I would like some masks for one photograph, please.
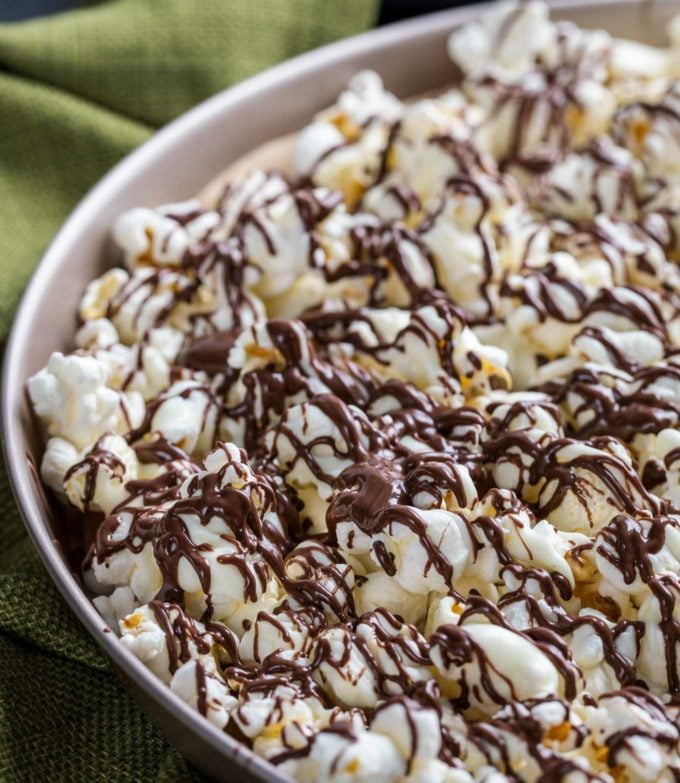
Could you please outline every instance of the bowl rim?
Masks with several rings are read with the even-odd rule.
[[[32,335],[29,330],[31,314],[48,283],[53,270],[63,263],[64,251],[95,217],[99,207],[141,167],[162,159],[174,142],[245,99],[283,84],[291,78],[309,77],[322,64],[328,66],[363,55],[380,46],[394,46],[418,36],[427,36],[444,27],[452,28],[463,21],[480,15],[497,3],[484,2],[441,11],[378,28],[306,52],[263,71],[206,99],[156,132],[144,143],[130,152],[93,185],[72,210],[40,258],[27,284],[11,322],[2,365],[0,438],[8,477],[22,520],[52,581],[86,630],[113,663],[160,709],[178,719],[191,736],[200,736],[216,751],[261,780],[288,783],[290,779],[244,744],[217,728],[175,694],[120,642],[118,638],[108,627],[60,555],[43,514],[25,454],[12,444],[21,442],[22,423],[16,413],[26,390],[12,381],[21,376],[21,356]],[[585,8],[594,10],[614,5],[635,6],[643,0],[550,0],[549,7],[562,13]]]

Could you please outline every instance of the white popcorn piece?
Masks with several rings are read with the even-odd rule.
[[[107,386],[108,374],[105,367],[94,357],[75,354],[67,356],[57,352],[52,354],[46,367],[29,380],[28,389],[34,409],[42,421],[48,434],[68,440],[79,450],[93,444],[103,433],[124,433],[140,425],[145,407],[138,392],[122,393]]]
[[[50,437],[47,442],[44,455],[41,461],[40,474],[43,481],[48,487],[59,494],[64,494],[64,478],[71,467],[80,460],[80,452],[71,442],[61,437]]]
[[[352,780],[358,783],[368,783],[377,779],[390,783],[397,783],[404,771],[404,762],[393,743],[385,736],[364,730],[355,736],[329,731],[321,731],[315,737],[309,754],[301,759],[284,763],[281,768],[285,772],[289,772],[301,783],[309,783]]]
[[[457,578],[463,575],[473,556],[473,546],[467,523],[461,515],[444,510],[421,510],[405,508],[385,517],[385,529],[374,537],[372,555],[377,563],[390,570],[403,589],[421,593],[436,592],[445,593]]]
[[[166,440],[179,446],[187,453],[201,455],[206,453],[214,445],[219,409],[219,405],[210,389],[204,384],[194,381],[180,381],[171,385],[158,399],[153,409],[150,424],[150,430],[159,432]]]
[[[93,351],[109,349],[118,343],[118,334],[116,328],[107,318],[100,317],[88,320],[77,330],[75,337],[75,342],[78,348]]]
[[[376,571],[366,575],[356,588],[354,594],[354,599],[359,613],[363,614],[381,608],[385,608],[393,614],[401,616],[408,623],[415,625],[421,625],[427,611],[427,596],[417,591],[413,591],[403,588],[398,580],[381,571]]]
[[[231,694],[221,675],[217,673],[213,657],[208,657],[201,660],[190,660],[180,666],[175,672],[170,683],[170,689],[185,702],[199,711],[214,725],[219,729],[224,729],[230,721],[230,713],[238,703],[237,699]]]
[[[99,439],[92,449],[85,455],[84,459],[71,467],[64,478],[64,488],[69,501],[81,511],[92,511],[110,514],[114,508],[124,502],[129,495],[126,485],[128,481],[135,480],[138,474],[138,463],[136,455],[123,437],[115,435],[106,435]]]
[[[261,664],[268,656],[282,651],[305,652],[310,645],[309,630],[303,619],[298,619],[295,613],[291,611],[284,611],[277,614],[260,612],[240,640],[239,653],[241,660]]]
[[[531,70],[541,52],[555,44],[555,30],[549,20],[547,5],[533,1],[525,4],[510,2],[501,3],[493,13],[488,13],[476,21],[464,25],[452,33],[448,42],[449,56],[461,69],[466,76],[479,77],[486,71],[502,79],[515,80]]]
[[[205,631],[201,624],[186,619],[179,607],[166,608],[161,605],[145,605],[136,609],[120,621],[121,639],[123,644],[152,671],[168,684],[180,664],[200,656],[202,647],[204,657],[209,649],[200,637]],[[163,623],[167,617],[173,622],[188,623],[187,628],[195,637],[189,644],[188,650],[183,649],[180,640],[169,637]]]
[[[512,700],[521,701],[553,695],[563,695],[564,683],[560,674],[548,657],[526,637],[499,626],[483,623],[441,627],[435,635],[436,642],[432,650],[433,661],[439,673],[454,691],[461,687],[465,689],[471,702],[481,710],[490,711],[496,705]],[[460,647],[452,648],[449,641],[453,634],[460,642]]]
[[[297,138],[293,155],[294,170],[297,175],[310,177],[315,183],[341,192],[349,205],[355,204],[368,186],[372,184],[378,176],[392,124],[398,120],[402,112],[402,103],[384,89],[380,77],[373,71],[363,71],[352,77],[347,90],[340,95],[337,105],[319,114],[312,123],[302,130]]]
[[[139,207],[124,212],[115,222],[112,232],[113,240],[123,252],[126,266],[131,269],[142,265],[178,266],[191,245],[204,239],[219,222],[220,218],[217,213],[203,210],[199,201],[192,200],[181,203],[164,205],[155,209]]]

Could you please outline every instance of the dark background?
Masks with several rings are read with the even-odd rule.
[[[82,5],[91,4],[92,0],[86,2],[75,0],[0,0],[0,22],[15,21],[36,16],[53,13]],[[385,24],[426,13],[460,5],[471,0],[417,0],[383,0],[378,23]],[[341,2],[341,0],[327,0],[331,2]]]

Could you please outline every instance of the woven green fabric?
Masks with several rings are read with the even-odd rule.
[[[79,198],[124,154],[148,138],[154,130],[202,99],[278,61],[372,25],[378,0],[111,0],[78,11],[0,27],[0,337],[5,338],[17,300],[44,247]],[[23,529],[4,472],[0,471],[0,781],[183,781],[200,780],[133,704],[103,657],[51,585]]]

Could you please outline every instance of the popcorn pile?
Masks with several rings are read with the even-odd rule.
[[[89,284],[81,302],[75,352],[55,355],[29,383],[30,398],[48,436],[41,474],[48,485],[98,527],[82,572],[96,605],[127,646],[181,698],[298,781],[384,781],[388,783],[556,783],[678,781],[680,771],[680,22],[670,28],[671,48],[654,49],[549,19],[543,3],[507,4],[453,32],[448,45],[463,82],[446,94],[405,104],[384,90],[376,73],[359,73],[333,106],[300,132],[294,149],[294,178],[259,170],[230,183],[216,204],[190,202],[128,211],[112,230],[125,262]]]

